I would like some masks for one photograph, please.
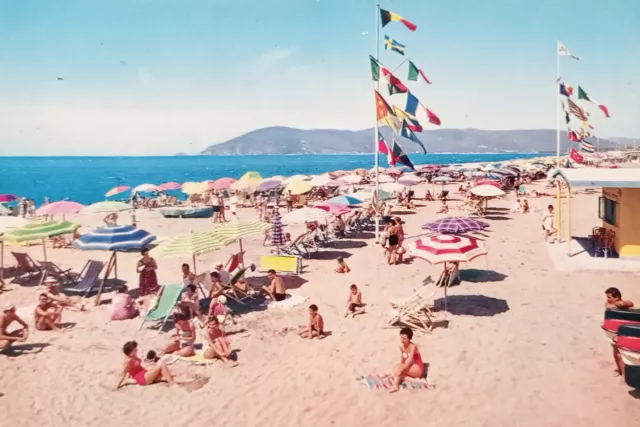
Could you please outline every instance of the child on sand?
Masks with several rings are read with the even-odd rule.
[[[365,312],[364,305],[365,305],[362,301],[362,294],[354,283],[350,287],[350,292],[348,297],[347,306],[347,310],[345,314],[346,318],[351,312],[353,317],[359,314],[363,314]]]
[[[210,316],[205,333],[205,338],[203,350],[204,358],[209,359],[217,358],[225,362],[230,361],[233,368],[239,364],[231,359],[231,349],[230,344],[223,329],[216,316]]]
[[[338,268],[334,271],[341,274],[342,274],[350,272],[350,269],[342,257],[339,257],[337,260],[338,264]]]
[[[394,368],[393,386],[389,393],[392,393],[398,391],[400,385],[406,377],[415,378],[424,378],[424,365],[418,348],[411,340],[413,336],[413,331],[409,328],[402,328],[400,331],[401,346],[400,344],[401,359],[400,363]]]
[[[299,332],[300,336],[305,339],[312,339],[316,336],[319,340],[324,338],[324,322],[322,316],[318,313],[318,309],[317,305],[313,304],[309,306],[309,322],[307,326],[302,328]]]

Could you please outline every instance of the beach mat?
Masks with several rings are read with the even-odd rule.
[[[176,355],[169,355],[163,359],[167,365],[172,364],[178,361],[189,363],[193,365],[207,365],[212,364],[216,361],[213,359],[205,359],[202,351],[198,351],[195,355],[187,357],[180,356]]]
[[[363,385],[367,386],[368,390],[374,390],[383,389],[390,390],[393,384],[391,374],[370,374],[364,376],[356,377],[356,381]],[[435,384],[430,384],[427,378],[416,379],[410,378],[406,378],[400,385],[400,389],[417,390],[427,390],[436,388]]]

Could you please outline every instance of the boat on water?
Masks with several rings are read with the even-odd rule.
[[[188,207],[167,207],[159,208],[158,211],[166,218],[209,218],[213,216],[213,207],[209,206],[197,207]]]

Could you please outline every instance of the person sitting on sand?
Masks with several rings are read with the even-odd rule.
[[[103,218],[103,222],[107,225],[105,226],[113,226],[117,225],[118,215],[118,214],[114,212],[107,215]]]
[[[132,296],[128,293],[128,289],[126,285],[121,285],[116,290],[116,294],[112,297],[111,308],[111,320],[128,320],[137,317],[140,313]]]
[[[432,193],[427,188],[424,199],[426,201],[434,201],[434,199]]]
[[[195,354],[194,346],[196,337],[196,332],[193,325],[183,313],[174,313],[173,317],[175,325],[175,332],[171,337],[172,341],[165,347],[164,352],[166,354],[174,353],[180,356],[187,357]]]
[[[622,299],[621,292],[616,287],[611,287],[605,290],[606,297],[605,308],[609,310],[610,309],[627,310],[634,307],[634,303],[631,301],[626,301]],[[615,374],[624,376],[626,367],[624,362],[617,347],[613,344],[613,356],[616,367]]]
[[[400,331],[400,337],[401,343],[400,347],[401,359],[400,363],[395,366],[393,378],[393,386],[389,393],[397,392],[400,386],[406,377],[419,379],[424,377],[424,364],[422,360],[420,352],[417,346],[412,342],[413,332],[410,328],[402,328]]]
[[[233,321],[230,311],[226,305],[227,301],[227,298],[224,294],[216,298],[213,298],[209,307],[208,316],[216,316],[218,322],[224,324],[228,317]]]
[[[529,213],[530,212],[530,208],[528,200],[524,200],[522,208],[522,213],[525,214]]]
[[[521,198],[517,198],[516,202],[511,209],[511,212],[514,213],[521,213],[522,211],[522,203],[520,199]]]
[[[171,387],[177,384],[177,383],[164,362],[158,361],[153,368],[148,370],[143,367],[141,359],[137,356],[138,345],[136,341],[129,341],[124,344],[123,351],[126,357],[120,377],[115,389],[116,391],[120,388],[127,377],[131,377],[137,384],[142,386],[151,384],[162,381],[167,381]]]
[[[299,336],[305,339],[312,339],[316,336],[319,340],[324,338],[324,322],[322,316],[319,314],[317,305],[313,304],[309,306],[309,322],[307,326],[302,328],[299,332]]]
[[[36,329],[42,331],[52,330],[59,331],[63,329],[59,326],[61,318],[63,307],[60,307],[49,299],[46,293],[41,293],[39,296],[39,301],[34,310],[34,321]]]
[[[183,314],[188,318],[192,318],[196,316],[198,312],[199,308],[199,298],[197,292],[197,288],[195,284],[191,284],[186,287],[184,292],[181,294],[180,299],[178,305]]]
[[[195,280],[196,280],[196,276],[194,273],[190,272],[190,268],[189,264],[185,263],[183,263],[181,267],[182,271],[182,283],[183,287],[187,287],[189,285],[194,284]]]
[[[223,294],[224,289],[223,288],[221,282],[219,273],[216,271],[214,271],[210,273],[211,283],[211,287],[209,295],[209,298],[213,299]]]
[[[70,298],[64,295],[60,292],[59,285],[58,281],[53,277],[49,276],[44,282],[45,289],[45,293],[49,299],[58,305],[65,308],[75,311],[85,311],[85,305],[76,303]]]
[[[442,201],[442,205],[441,209],[437,212],[435,213],[440,214],[442,213],[445,214],[449,212],[449,209],[446,198],[442,198],[441,201]]]
[[[364,307],[365,305],[362,301],[362,294],[354,283],[350,287],[350,292],[348,297],[347,306],[347,310],[345,314],[346,318],[351,312],[353,317],[359,314],[363,314],[365,311]]]
[[[347,273],[351,271],[349,267],[342,257],[337,258],[338,268],[334,271],[341,274]]]
[[[29,335],[29,325],[21,319],[16,313],[15,305],[9,304],[4,307],[3,311],[0,315],[0,353],[4,352],[16,342],[25,342]],[[13,322],[19,323],[22,327],[11,332],[6,331]]]
[[[230,343],[216,315],[210,316],[205,334],[205,342],[203,346],[203,355],[205,359],[212,359],[216,358],[221,360],[226,363],[227,361],[231,362],[231,366],[235,367],[239,364],[231,359],[231,350]]]
[[[276,274],[275,270],[272,269],[268,271],[268,277],[271,281],[270,286],[263,286],[262,289],[272,301],[282,301],[286,299],[286,287],[284,282],[282,278]]]

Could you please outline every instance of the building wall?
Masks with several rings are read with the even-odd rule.
[[[640,257],[640,189],[633,188],[603,188],[603,197],[617,201],[617,210],[616,227],[603,222],[603,226],[607,229],[612,229],[616,234],[615,249],[623,257]]]

